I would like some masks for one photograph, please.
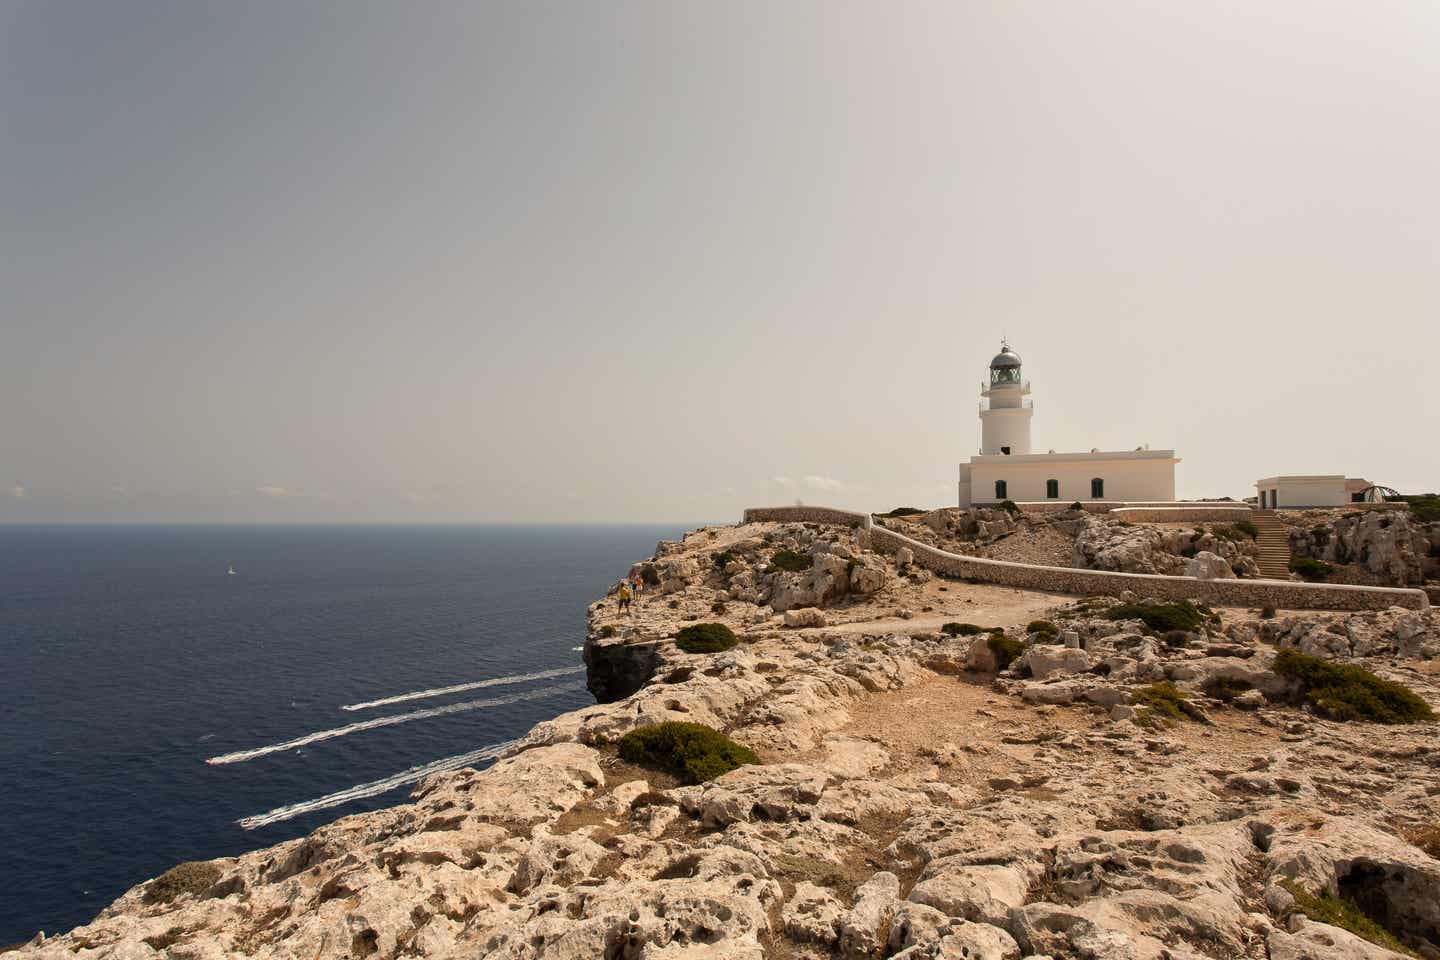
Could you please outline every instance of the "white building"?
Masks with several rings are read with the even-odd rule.
[[[1258,506],[1262,509],[1290,509],[1336,507],[1363,501],[1367,498],[1366,491],[1376,489],[1366,480],[1359,478],[1347,478],[1342,475],[1286,475],[1263,478],[1256,482]],[[1383,495],[1375,499],[1384,499]]]
[[[1174,465],[1179,462],[1172,450],[1137,449],[1133,451],[1031,454],[1030,431],[1033,408],[1028,381],[1023,380],[1020,357],[1002,342],[1002,351],[991,360],[989,382],[981,386],[981,453],[959,467],[959,506],[964,507],[1002,502],[1089,501],[1155,502],[1175,500]]]

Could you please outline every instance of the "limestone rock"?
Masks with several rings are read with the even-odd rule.
[[[907,899],[931,906],[950,916],[997,925],[1006,924],[1010,910],[1023,904],[1029,884],[1021,872],[1011,867],[992,865],[956,865],[942,860],[929,865]]]
[[[1227,561],[1214,553],[1207,551],[1201,551],[1189,560],[1185,568],[1185,576],[1201,579],[1231,579],[1235,577],[1235,572]]]
[[[785,627],[800,628],[821,627],[826,626],[827,621],[823,612],[817,608],[809,607],[807,608],[793,609],[785,611],[783,619]]]
[[[1072,648],[1038,644],[1032,644],[1019,659],[1022,667],[1027,670],[1034,679],[1043,680],[1057,676],[1066,676],[1089,671],[1091,664],[1089,656],[1084,650]]]

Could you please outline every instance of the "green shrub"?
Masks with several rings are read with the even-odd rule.
[[[1188,632],[1183,630],[1170,630],[1162,634],[1160,638],[1166,647],[1173,649],[1179,649],[1187,646],[1192,635]]]
[[[676,644],[680,649],[688,653],[710,653],[722,651],[734,647],[739,641],[729,626],[718,623],[698,623],[684,627],[677,633]]]
[[[1005,510],[1013,516],[1018,515],[1021,511],[1017,504],[1013,500],[1007,499],[999,503],[999,508]]]
[[[1047,644],[1053,644],[1058,642],[1058,628],[1055,623],[1047,620],[1035,620],[1028,624],[1026,630],[1032,642]]]
[[[1170,720],[1181,720],[1185,715],[1179,704],[1188,697],[1169,681],[1162,681],[1131,691],[1131,704],[1149,709],[1153,713],[1157,713]]]
[[[942,625],[941,631],[950,636],[971,636],[986,632],[984,628],[971,623],[965,623],[949,622]]]
[[[1174,630],[1199,631],[1206,620],[1214,618],[1213,612],[1188,600],[1158,604],[1124,603],[1114,605],[1103,613],[1104,617],[1111,620],[1140,620],[1153,630],[1161,632]]]
[[[997,661],[997,669],[1003,670],[1021,656],[1025,649],[1025,643],[1021,641],[1007,637],[1003,632],[992,632],[987,640],[987,645]]]
[[[1197,547],[1191,545],[1180,550],[1180,555],[1189,558],[1194,558],[1199,552]]]
[[[1279,883],[1295,898],[1295,905],[1292,911],[1302,913],[1311,920],[1342,928],[1368,941],[1403,955],[1414,957],[1419,956],[1402,944],[1378,922],[1370,917],[1353,901],[1333,896],[1325,890],[1313,895],[1292,881],[1283,878]]]
[[[1080,501],[1077,500],[1071,504],[1069,509],[1074,510],[1083,510],[1083,506]]]
[[[727,606],[725,602],[721,601],[716,601],[711,604],[711,612],[718,615],[724,615],[727,610]]]
[[[1311,582],[1325,581],[1333,571],[1333,566],[1327,562],[1310,557],[1292,556],[1289,566],[1291,571],[1298,574],[1305,580]]]
[[[1258,539],[1259,527],[1249,519],[1237,521],[1232,527],[1251,539]]]
[[[1425,700],[1403,685],[1385,680],[1360,666],[1336,663],[1287,648],[1278,653],[1274,666],[1275,673],[1296,681],[1301,697],[1323,716],[1340,721],[1367,721],[1385,724],[1398,724],[1434,721],[1435,713]]]
[[[599,631],[599,636],[603,638],[613,638],[617,633],[617,628],[612,624],[606,624],[601,627]]]
[[[761,761],[754,752],[710,727],[696,723],[671,721],[635,729],[624,735],[618,743],[619,756],[625,761],[667,771],[692,784],[707,781],[746,764],[756,764]]]
[[[923,514],[926,511],[913,507],[897,507],[886,513],[878,514],[878,516],[893,518]]]
[[[793,550],[782,549],[772,555],[767,572],[783,571],[788,572],[800,572],[811,569],[812,561],[810,556]]]
[[[1243,520],[1233,525],[1217,525],[1211,528],[1211,532],[1216,538],[1235,542],[1239,542],[1249,539],[1256,539],[1258,535],[1258,529],[1251,521]]]
[[[205,892],[221,878],[221,869],[212,862],[184,862],[172,868],[150,882],[146,889],[145,898],[148,902],[168,903],[183,895],[194,895]]]
[[[1243,693],[1254,688],[1247,681],[1223,677],[1211,679],[1205,686],[1205,691],[1208,696],[1226,702],[1231,701]]]
[[[1400,498],[1408,504],[1414,519],[1426,523],[1440,521],[1440,494],[1408,495]]]
[[[723,568],[738,557],[732,550],[724,550],[712,554],[712,559],[716,567]]]
[[[1405,839],[1435,859],[1440,860],[1440,825],[1418,825],[1401,831]]]

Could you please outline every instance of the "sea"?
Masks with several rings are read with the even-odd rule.
[[[426,772],[490,764],[498,752],[540,720],[590,704],[581,659],[586,606],[663,538],[676,538],[685,526],[111,526],[0,526],[0,946],[84,924],[128,888],[182,861],[230,856],[299,836],[338,817],[401,803]]]

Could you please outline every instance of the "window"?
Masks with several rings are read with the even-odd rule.
[[[1351,494],[1351,502],[1356,503],[1360,503],[1364,502],[1364,492],[1356,492]]]
[[[1011,455],[1011,447],[1007,446],[1001,446],[1001,453],[1004,455]]]
[[[1059,484],[1057,479],[1049,479],[1046,483],[1046,494],[1048,499],[1057,499],[1059,496]]]
[[[1103,478],[1093,478],[1091,482],[1091,495],[1092,499],[1100,499],[1104,497],[1104,482]]]
[[[995,498],[998,500],[1002,500],[1007,499],[1007,483],[1003,480],[997,480],[995,483]]]

